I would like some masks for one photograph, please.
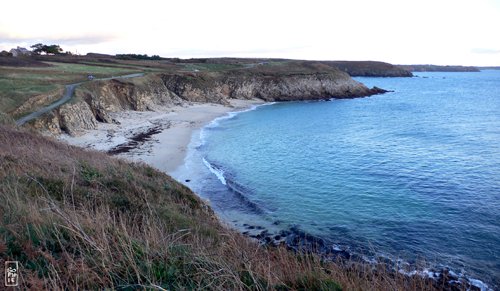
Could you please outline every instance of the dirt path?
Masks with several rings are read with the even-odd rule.
[[[73,83],[75,84],[66,85],[66,89],[62,98],[51,104],[21,118],[16,121],[16,126],[21,126],[30,121],[37,118],[46,113],[49,112],[65,103],[71,99],[74,94],[75,88],[86,82]],[[121,79],[139,77],[144,76],[144,73],[137,73],[133,74],[125,75],[121,76],[95,79],[93,80],[102,80]]]

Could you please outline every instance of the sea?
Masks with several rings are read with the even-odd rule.
[[[234,112],[215,120],[193,135],[184,165],[173,174],[207,201],[229,226],[254,237],[263,232],[272,237],[296,232],[323,239],[326,247],[344,253],[354,254],[369,262],[391,261],[400,272],[433,276],[446,269],[455,276],[468,279],[483,290],[500,290],[500,70],[487,70],[479,72],[417,72],[413,78],[377,78],[359,77],[355,79],[370,87],[376,86],[392,92],[364,98],[272,103],[241,112]]]

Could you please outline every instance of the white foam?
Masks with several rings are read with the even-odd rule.
[[[469,278],[468,280],[470,283],[472,285],[478,288],[482,291],[486,291],[491,290],[488,286],[488,285],[481,281],[476,279]]]
[[[428,269],[421,270],[405,271],[399,268],[398,272],[404,275],[409,276],[416,276],[425,277],[433,279],[437,279],[441,274],[440,272],[435,272]],[[480,280],[466,277],[462,274],[457,274],[453,271],[449,271],[449,274],[455,277],[462,278],[460,279],[464,279],[467,281],[473,286],[478,288],[482,291],[492,291],[492,289],[490,289],[488,285]],[[457,282],[453,280],[452,280],[449,282]]]
[[[221,121],[233,118],[237,115],[241,113],[252,111],[262,106],[272,105],[276,103],[277,102],[270,102],[268,103],[260,104],[251,106],[250,108],[239,111],[233,111],[226,113],[226,115],[216,118],[209,123],[200,130],[200,141],[201,145],[205,144],[206,138],[206,129],[210,128],[214,128],[218,126],[219,126]]]
[[[227,185],[226,181],[224,177],[224,171],[219,169],[214,168],[205,158],[202,158],[203,162],[205,165],[212,173],[216,175],[219,180],[220,180],[223,185]]]

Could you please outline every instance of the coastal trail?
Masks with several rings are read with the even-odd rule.
[[[69,101],[72,97],[76,88],[77,87],[82,84],[91,81],[85,81],[87,82],[82,82],[66,85],[66,89],[62,98],[49,105],[27,115],[15,121],[17,126],[21,126],[28,122],[37,118],[46,113],[51,111],[56,108],[64,104]],[[131,74],[119,76],[115,76],[104,78],[95,79],[92,81],[98,81],[116,79],[122,79],[140,77],[144,76],[144,73],[135,73]]]

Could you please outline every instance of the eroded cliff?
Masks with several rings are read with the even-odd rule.
[[[76,89],[74,99],[32,123],[35,127],[48,130],[56,134],[63,131],[75,136],[85,129],[95,129],[99,122],[113,123],[110,113],[128,110],[145,111],[193,102],[229,104],[228,99],[252,99],[256,98],[269,101],[317,100],[321,99],[361,97],[386,92],[378,88],[370,89],[353,79],[347,74],[337,69],[319,64],[311,65],[306,65],[289,68],[266,66],[250,67],[246,69],[209,72],[159,73],[131,79],[121,80],[94,81],[86,83]]]

